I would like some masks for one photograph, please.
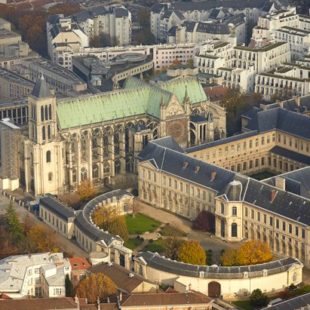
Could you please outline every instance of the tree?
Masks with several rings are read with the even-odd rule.
[[[64,203],[70,207],[76,207],[80,204],[81,200],[79,194],[75,192],[71,192],[73,193],[69,193],[59,196],[59,199]]]
[[[223,266],[246,265],[257,264],[267,262],[272,259],[272,254],[270,249],[267,243],[262,242],[259,240],[249,240],[243,244],[237,249],[230,249],[225,251],[221,258]]]
[[[238,253],[236,249],[228,249],[226,250],[225,250],[221,257],[221,261],[222,265],[227,266],[235,266],[239,265],[238,257]]]
[[[24,239],[23,227],[18,217],[15,209],[11,203],[10,204],[6,211],[6,221],[8,226],[8,230],[12,237],[12,240],[14,244],[19,245]]]
[[[184,241],[181,245],[178,252],[178,260],[183,262],[186,263],[198,265],[204,265],[206,261],[206,255],[205,251],[202,247],[199,242],[194,240],[189,240],[191,241]]]
[[[263,307],[267,305],[268,303],[268,298],[265,294],[264,295],[260,289],[255,289],[251,294],[250,298],[250,302],[253,307]]]
[[[204,210],[198,214],[196,218],[193,222],[193,229],[209,232],[214,233],[215,229],[215,216],[211,212]]]
[[[66,297],[74,297],[75,293],[74,295],[74,288],[71,280],[70,279],[68,273],[65,278],[65,283]]]
[[[178,259],[178,255],[181,244],[182,246],[183,241],[174,237],[170,238],[168,238],[164,240],[165,254],[165,256],[171,259],[176,260]]]
[[[27,235],[27,237],[29,240],[32,250],[40,252],[57,252],[60,250],[57,246],[57,241],[55,237],[55,233],[50,229],[48,227],[44,226],[41,224],[35,224],[29,231]]]
[[[108,277],[102,273],[93,273],[81,281],[77,286],[76,293],[79,298],[87,298],[89,303],[95,303],[99,297],[101,302],[108,297],[116,293],[117,289],[115,283]]]
[[[241,246],[238,251],[238,260],[240,265],[255,264],[257,264],[267,262],[271,260],[272,258],[272,254],[270,249],[267,243],[265,243],[259,240],[250,240],[241,245]]]
[[[149,28],[150,26],[150,11],[148,9],[144,8],[143,8],[139,10],[137,17],[139,23],[142,28]]]
[[[85,180],[81,182],[77,189],[77,193],[79,196],[81,200],[87,200],[95,196],[96,192],[95,188],[93,186],[92,182],[88,180]]]
[[[127,241],[129,236],[126,221],[124,216],[120,214],[117,208],[111,207],[102,207],[94,211],[92,216],[94,223],[100,227],[102,229],[110,232],[111,234],[118,235],[125,241]]]

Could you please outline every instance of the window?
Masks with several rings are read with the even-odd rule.
[[[236,223],[232,223],[231,228],[231,237],[237,237],[237,224]]]
[[[233,206],[232,209],[232,216],[237,216],[237,207]]]
[[[289,224],[289,232],[291,235],[292,231],[292,224]]]
[[[52,181],[53,175],[51,172],[49,173],[48,174],[48,181]]]
[[[50,141],[51,138],[51,129],[49,124],[47,127],[47,136]]]
[[[44,119],[44,108],[45,107],[41,106],[41,120],[43,123]]]
[[[274,218],[270,217],[270,226],[273,226],[273,219]]]
[[[221,203],[221,214],[224,214],[225,212],[225,207],[223,203]]]
[[[254,210],[251,210],[251,218],[254,219]]]
[[[285,231],[286,231],[286,224],[283,220],[282,225],[282,230]]]
[[[51,151],[47,151],[46,154],[46,161],[47,163],[51,162]]]
[[[297,226],[295,228],[295,235],[298,236],[299,234],[299,230]]]
[[[42,140],[45,140],[46,138],[45,126],[43,126],[42,129]]]
[[[62,292],[61,288],[54,288],[54,296],[59,296],[63,293]]]
[[[276,228],[279,229],[279,221],[280,220],[276,219]]]

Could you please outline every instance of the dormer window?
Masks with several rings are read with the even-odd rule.
[[[195,173],[198,173],[200,169],[200,166],[196,166],[195,169]]]
[[[186,160],[183,164],[183,169],[186,169],[189,165],[189,164]]]

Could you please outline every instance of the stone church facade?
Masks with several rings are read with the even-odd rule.
[[[98,185],[110,185],[114,183],[116,176],[131,172],[136,173],[136,158],[145,145],[151,140],[170,135],[183,147],[191,146],[221,138],[226,136],[226,114],[223,108],[210,102],[198,80],[192,77],[174,79],[163,83],[150,84],[134,78],[127,79],[123,89],[95,95],[86,95],[75,98],[57,99],[49,90],[43,78],[37,82],[28,101],[29,115],[28,132],[22,136],[20,179],[21,186],[27,191],[38,195],[46,193],[59,194],[75,189],[82,181],[89,180]]]

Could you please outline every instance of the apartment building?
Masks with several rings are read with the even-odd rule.
[[[269,100],[275,98],[281,98],[288,99],[294,96],[303,96],[307,95],[310,91],[310,68],[295,64],[290,65],[288,64],[277,69],[261,73],[256,75],[255,80],[255,92],[262,94],[265,99]]]
[[[66,275],[70,276],[71,266],[68,259],[64,258],[62,253],[42,253],[38,254],[21,255],[9,256],[1,260],[0,261],[0,293],[3,293],[13,299],[31,297],[65,297],[65,279]]]
[[[0,69],[0,99],[19,99],[27,97],[31,92],[35,84],[35,83],[11,71],[1,68]]]
[[[73,19],[69,17],[65,17],[62,14],[49,16],[46,23],[47,39],[48,54],[52,62],[57,62],[64,67],[68,67],[67,60],[61,57],[56,57],[57,53],[69,50],[75,52],[79,52],[83,48],[89,46],[89,39],[87,35],[81,30],[77,23],[72,20]]]
[[[89,38],[92,38],[99,35],[104,34],[108,36],[113,44],[111,45],[129,45],[131,41],[132,23],[130,11],[121,5],[113,5],[111,6],[98,6],[85,11],[80,12],[73,15],[72,14],[72,18]]]
[[[177,43],[191,42],[194,43],[210,38],[219,37],[222,39],[226,36],[233,36],[237,37],[237,41],[241,43],[245,43],[246,29],[245,21],[256,23],[259,16],[267,13],[271,7],[271,2],[255,1],[240,2],[222,1],[219,8],[215,1],[209,1],[205,2],[199,1],[198,2],[186,3],[181,2],[156,4],[152,6],[150,18],[151,30],[156,39],[160,42],[168,42],[170,36],[170,42]],[[176,29],[183,34],[180,41],[180,35],[175,33]],[[184,41],[184,36],[188,36],[188,40]],[[196,27],[196,30],[192,30]]]
[[[242,12],[241,14],[230,16],[223,20],[211,22],[201,22],[186,21],[180,25],[171,28],[169,32],[167,41],[170,43],[199,43],[204,42],[208,40],[215,39],[242,44],[246,42],[246,20],[245,16]]]
[[[255,77],[258,73],[275,68],[282,63],[291,62],[290,53],[288,43],[283,42],[273,43],[260,47],[252,48],[244,46],[235,46],[227,42],[217,40],[213,40],[205,43],[201,46],[199,51],[194,58],[194,65],[198,68],[200,72],[208,74],[220,79],[221,83],[228,87],[240,89],[243,92],[253,92],[255,89]]]
[[[257,42],[264,40],[274,40],[278,42],[288,42],[289,44],[293,59],[300,59],[309,52],[309,42],[310,20],[309,16],[296,14],[296,7],[290,7],[283,10],[274,10],[272,13],[265,16],[261,16],[258,20],[257,26],[254,27],[252,34],[252,39]]]

